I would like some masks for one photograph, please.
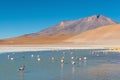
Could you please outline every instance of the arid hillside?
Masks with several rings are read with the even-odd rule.
[[[120,44],[120,24],[115,24],[113,25],[109,25],[101,27],[96,29],[90,30],[88,31],[73,37],[69,39],[68,39],[64,41],[70,43],[83,44],[101,44],[99,45],[104,44],[116,44],[114,45]]]
[[[3,45],[17,45],[30,44],[59,44],[63,42],[65,40],[74,36],[76,35],[69,35],[71,34],[67,35],[62,35],[61,33],[61,35],[47,36],[35,36],[29,37],[31,36],[25,36],[21,37],[13,38],[2,40],[0,40],[0,44]]]

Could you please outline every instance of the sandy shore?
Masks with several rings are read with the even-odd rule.
[[[107,47],[99,45],[1,45],[0,48],[0,53],[11,52],[19,52],[32,51],[37,51],[50,50],[60,50],[73,49],[107,49]]]

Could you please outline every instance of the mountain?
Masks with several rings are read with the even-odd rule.
[[[66,43],[70,43],[83,44],[94,44],[97,45],[95,44],[103,45],[101,44],[108,45],[114,45],[112,44],[117,45],[119,44],[120,46],[120,34],[119,36],[120,32],[120,24],[114,24],[112,25],[103,26],[101,27],[96,29],[90,30],[81,34],[77,35],[66,40],[65,41]]]
[[[70,43],[68,42],[73,43],[75,43],[75,41],[73,41],[73,40],[78,38],[78,41],[76,39],[76,43],[77,42],[79,42],[79,38],[79,37],[75,38],[77,37],[74,38],[74,36],[83,34],[84,33],[90,30],[94,30],[101,27],[102,26],[117,24],[116,22],[109,18],[102,15],[95,15],[88,17],[77,20],[71,21],[63,21],[56,25],[47,29],[43,30],[39,32],[25,35],[13,38],[6,39],[4,40],[0,40],[0,44],[8,44],[12,45],[15,44],[13,45],[20,44],[53,44]],[[81,37],[80,36],[80,41],[81,40],[85,41],[81,38],[88,39],[89,42],[89,38],[86,37],[87,38],[84,38],[84,36],[83,36]],[[95,36],[93,35],[95,34],[91,35],[91,36]],[[97,38],[92,38],[95,39]],[[88,35],[87,33],[86,35]],[[109,30],[109,27],[108,28]]]
[[[28,36],[32,36],[36,35],[43,36],[47,36],[59,34],[79,34],[88,30],[94,29],[102,26],[112,24],[116,24],[116,22],[109,18],[102,15],[94,15],[89,17],[88,17],[77,20],[71,21],[63,21],[56,25],[47,29],[41,31],[33,34],[29,34]]]

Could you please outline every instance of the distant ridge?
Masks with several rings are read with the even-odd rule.
[[[117,24],[117,22],[116,22],[110,18],[107,17],[102,15],[95,15],[88,17],[80,19],[81,20],[67,21],[63,21],[54,26],[50,27],[47,29],[45,29],[39,32],[32,34],[27,35],[30,36],[36,36],[34,35],[43,36],[47,36],[59,34],[79,34],[88,30],[94,29],[102,26],[113,24]]]

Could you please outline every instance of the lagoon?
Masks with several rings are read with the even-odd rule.
[[[116,52],[104,52],[104,50],[94,49],[75,49],[73,50],[59,50],[41,51],[22,52],[12,52],[8,53],[0,54],[0,80],[119,80],[120,78],[119,73],[120,75],[120,53]],[[23,71],[19,71],[18,69],[22,66],[20,65],[25,65],[25,70]],[[71,57],[74,57],[75,64],[72,64],[71,61]],[[64,55],[64,63],[61,63],[61,59]],[[13,58],[15,58],[12,60],[8,59],[8,55]],[[37,60],[37,55],[40,55],[40,61]],[[53,56],[55,59],[53,62],[51,59]],[[83,58],[87,56],[87,60],[84,60]],[[78,59],[82,57],[82,61]],[[31,57],[32,53],[35,56]],[[98,52],[99,51],[101,52]]]

